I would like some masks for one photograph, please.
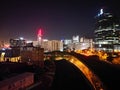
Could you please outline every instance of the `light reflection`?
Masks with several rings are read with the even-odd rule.
[[[68,55],[70,56],[66,55],[68,56],[64,55],[66,56],[60,58],[60,56],[55,58],[58,60],[58,59],[61,60],[62,60],[62,58],[67,60],[74,64],[81,72],[82,70],[82,72],[90,82],[94,88],[96,90],[104,90],[103,87],[102,83],[98,77],[90,70],[87,66],[78,59],[73,56]]]

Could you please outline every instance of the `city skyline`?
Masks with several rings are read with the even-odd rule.
[[[117,0],[116,2],[112,0],[108,1],[90,1],[86,0],[81,2],[79,1],[36,1],[30,0],[29,2],[26,0],[27,1],[21,0],[10,0],[12,1],[5,0],[7,1],[2,0],[0,5],[1,7],[0,12],[1,10],[0,25],[0,32],[1,30],[0,37],[0,41],[3,40],[9,40],[10,38],[14,38],[23,37],[31,40],[37,40],[37,31],[41,28],[43,32],[43,38],[54,39],[69,39],[73,37],[71,36],[78,35],[81,37],[93,38],[94,36],[94,26],[95,22],[94,17],[98,14],[100,9],[106,7],[109,9],[107,10],[118,16],[120,15],[119,10],[120,12],[119,6]]]

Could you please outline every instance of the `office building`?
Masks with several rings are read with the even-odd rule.
[[[120,26],[119,19],[114,15],[112,13],[104,12],[103,9],[101,9],[99,14],[95,17],[96,21],[95,26],[95,32],[94,30],[95,36],[95,40],[94,38],[95,44],[95,49],[98,50],[102,50],[108,52],[113,52],[117,51],[116,52],[120,51]]]

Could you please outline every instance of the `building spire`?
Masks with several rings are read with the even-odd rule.
[[[38,31],[37,36],[38,45],[41,45],[42,39],[42,30],[41,27]]]

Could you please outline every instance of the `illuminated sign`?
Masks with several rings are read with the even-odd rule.
[[[101,10],[100,8],[100,13],[98,13],[98,16],[102,15],[104,13],[102,8]]]

